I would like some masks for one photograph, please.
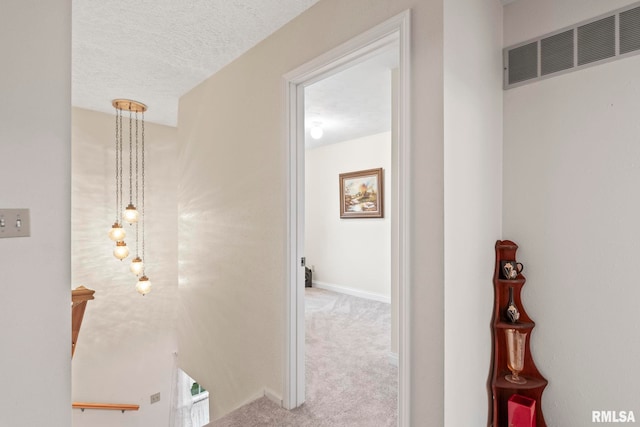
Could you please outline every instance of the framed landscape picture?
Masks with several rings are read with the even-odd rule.
[[[372,169],[340,174],[339,176],[340,194],[340,218],[383,218],[383,168],[376,169]]]

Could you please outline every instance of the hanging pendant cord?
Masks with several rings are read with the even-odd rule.
[[[132,112],[130,108],[129,113],[129,197],[129,203],[132,204],[133,200],[133,195],[132,197],[133,189],[132,180],[133,176],[132,171],[132,156],[133,152],[132,129]]]
[[[123,177],[122,179],[123,171],[123,161],[122,157],[123,147],[123,142],[122,119],[122,110],[118,109],[119,123],[119,142],[118,146],[119,166],[119,203],[120,203],[118,211],[119,213],[119,222],[122,226],[123,202]]]
[[[142,129],[141,148],[142,152],[141,157],[141,207],[142,233],[142,257],[144,261],[143,268],[143,274],[144,276],[145,268],[146,264],[147,264],[145,256],[145,224],[146,220],[145,215],[145,127],[144,112],[142,112]]]
[[[119,212],[120,208],[119,193],[118,191],[119,187],[119,158],[118,154],[119,140],[118,113],[119,110],[116,107],[115,124],[115,195],[116,207],[115,212],[116,214],[115,223],[119,223]]]
[[[135,183],[135,206],[139,206],[138,194],[139,194],[138,180],[139,174],[139,165],[138,161],[139,155],[139,147],[138,130],[139,126],[138,113],[136,110],[135,117],[135,137],[136,143],[135,150],[135,174],[136,178]],[[139,221],[135,224],[136,242],[136,257],[139,257],[139,249],[138,251],[139,243]]]

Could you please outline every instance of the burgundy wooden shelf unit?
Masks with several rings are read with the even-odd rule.
[[[511,240],[496,241],[495,248],[496,257],[493,282],[494,288],[494,300],[493,315],[491,324],[492,346],[492,353],[490,373],[488,384],[489,394],[489,406],[488,427],[508,427],[508,416],[507,407],[509,398],[515,394],[521,395],[535,400],[536,423],[537,427],[546,427],[541,405],[542,394],[548,382],[539,372],[532,358],[530,348],[530,337],[535,324],[527,314],[521,300],[521,292],[526,280],[520,271],[514,279],[505,279],[501,261],[517,261],[516,254],[518,245]],[[511,373],[508,367],[508,354],[506,332],[509,328],[526,334],[524,350],[524,365],[520,376],[527,381],[523,384],[515,384],[504,378]],[[506,309],[509,304],[509,291],[512,287],[513,301],[519,313],[519,319],[512,323],[506,314]]]

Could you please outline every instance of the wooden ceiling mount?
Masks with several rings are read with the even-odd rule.
[[[116,99],[112,101],[112,106],[119,110],[126,111],[137,112],[135,113],[144,112],[147,110],[147,106],[144,104],[137,101],[130,100],[126,99]]]

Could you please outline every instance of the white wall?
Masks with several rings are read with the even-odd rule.
[[[566,27],[588,19],[594,18],[611,11],[637,2],[637,0],[608,0],[604,2],[600,0],[564,0],[560,1],[548,0],[534,1],[530,0],[518,0],[504,7],[504,48]]]
[[[0,394],[0,425],[22,427],[41,425],[69,426],[71,421],[70,376],[70,174],[70,123],[71,1],[57,0],[44,3],[31,0],[21,1],[3,1],[0,14],[0,51],[2,55],[0,74],[0,202],[0,208],[29,208],[31,216],[31,238],[0,239],[0,337],[2,344],[0,363],[2,367]]]
[[[115,111],[113,115],[73,108],[72,126],[72,288],[82,285],[95,290],[95,300],[88,302],[73,361],[73,400],[83,402],[139,404],[139,412],[89,411],[73,410],[74,427],[96,427],[117,425],[123,427],[168,426],[174,365],[174,352],[178,349],[175,334],[175,319],[177,311],[177,173],[175,162],[177,155],[177,129],[147,122],[145,128],[146,166],[145,174],[146,230],[146,273],[152,283],[152,291],[144,297],[135,292],[136,278],[128,269],[135,250],[134,228],[124,224],[129,236],[125,239],[132,254],[122,262],[112,256],[113,243],[106,235],[115,219],[114,134]],[[128,152],[125,146],[124,197],[128,201]],[[150,395],[161,392],[161,401],[150,405]]]
[[[314,266],[313,280],[322,284],[345,288],[390,302],[391,230],[391,133],[383,133],[306,150],[305,159],[305,252],[308,266]],[[382,167],[384,175],[384,218],[340,219],[339,183],[338,174]]]
[[[638,197],[639,167],[640,57],[636,56],[522,86],[504,93],[504,236],[520,244],[520,257],[528,280],[522,294],[527,310],[537,325],[531,337],[531,349],[538,369],[550,382],[543,396],[543,408],[548,425],[586,425],[591,423],[591,410],[633,410],[638,418],[640,387],[635,375],[640,343],[638,339],[636,314],[640,291],[631,271],[640,259],[638,247],[640,204]],[[545,23],[550,20],[560,28],[632,2],[564,1],[562,6],[564,13],[557,17],[558,2],[523,0],[507,7],[505,14],[505,43],[512,43],[553,30]]]
[[[412,9],[412,124],[410,213],[412,225],[410,287],[411,299],[411,425],[443,426],[443,177],[442,0],[323,0],[181,98],[179,121],[180,161],[179,217],[181,309],[178,326],[181,366],[211,393],[213,419],[261,394],[266,387],[281,395],[283,389],[286,316],[286,185],[288,168],[282,75],[404,10]]]
[[[400,273],[399,256],[393,256],[400,253],[399,218],[399,191],[392,191],[391,198],[391,264],[390,268],[391,282],[391,351],[391,358],[395,359],[399,352],[399,291]],[[391,147],[391,164],[394,165],[398,164],[398,122],[399,102],[398,98],[399,74],[399,68],[394,68],[391,73],[392,102]],[[391,183],[398,183],[399,172],[397,167],[391,169]],[[391,363],[396,363],[393,359]]]
[[[485,422],[488,400],[486,384],[490,365],[491,347],[490,322],[493,304],[492,278],[494,262],[494,243],[501,235],[502,183],[501,179],[502,155],[502,100],[501,79],[502,7],[500,1],[474,2],[458,0],[445,2],[444,17],[444,108],[445,272],[445,425],[455,427],[477,426]]]

